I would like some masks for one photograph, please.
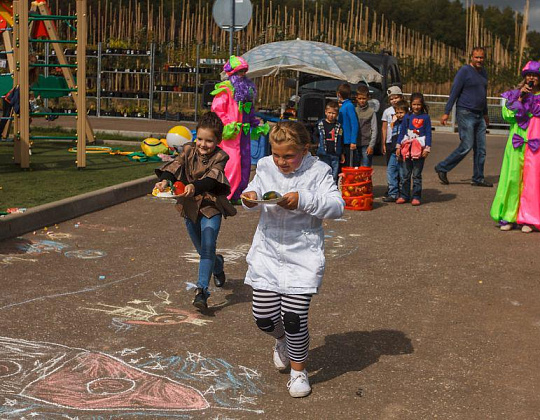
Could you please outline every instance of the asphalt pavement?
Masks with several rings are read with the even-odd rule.
[[[327,266],[323,286],[313,301],[310,316],[311,342],[308,369],[314,393],[305,399],[292,399],[286,390],[288,375],[276,372],[272,362],[273,340],[257,329],[251,315],[249,287],[244,286],[245,260],[257,223],[257,215],[240,209],[237,216],[224,220],[217,247],[226,260],[227,283],[223,289],[211,288],[210,312],[200,315],[191,304],[199,261],[172,201],[146,195],[0,242],[0,269],[3,287],[0,299],[0,418],[156,419],[160,418],[197,419],[540,419],[538,342],[540,333],[538,233],[500,232],[488,215],[495,188],[471,187],[472,157],[468,156],[449,176],[451,185],[441,185],[432,167],[457,145],[457,134],[435,133],[432,153],[425,164],[423,205],[416,207],[380,202],[385,186],[385,170],[381,156],[375,159],[374,175],[375,207],[371,212],[346,212],[341,220],[325,221]],[[505,137],[488,135],[487,180],[497,183]]]

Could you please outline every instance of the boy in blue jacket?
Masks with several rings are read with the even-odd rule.
[[[345,156],[345,166],[355,167],[359,166],[359,160],[356,141],[357,140],[359,125],[354,104],[350,101],[351,93],[351,85],[344,83],[338,86],[337,95],[338,100],[341,105],[339,112],[338,122],[341,124],[343,131],[343,152]]]
[[[340,163],[344,163],[345,157],[342,152],[343,146],[343,131],[339,122],[337,121],[339,112],[339,104],[335,101],[330,101],[326,104],[325,111],[325,118],[319,120],[313,134],[314,143],[318,144],[317,155],[321,161],[329,165],[332,169],[332,173],[334,180],[337,184]]]

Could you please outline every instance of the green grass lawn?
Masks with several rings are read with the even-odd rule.
[[[132,162],[126,156],[105,154],[87,154],[87,163],[85,169],[76,169],[76,153],[67,152],[70,147],[75,146],[75,142],[55,142],[37,141],[33,144],[29,170],[22,170],[13,162],[13,143],[5,142],[0,142],[0,213],[11,207],[22,207],[29,208],[114,185],[152,175],[156,167],[160,166],[160,162]],[[135,144],[124,146],[113,146],[124,151],[140,151],[140,146]],[[42,134],[35,131],[35,135]]]

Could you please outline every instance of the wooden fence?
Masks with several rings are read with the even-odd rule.
[[[335,10],[317,5],[314,11],[308,12],[305,7],[297,9],[289,9],[278,1],[264,0],[254,6],[252,19],[246,29],[236,33],[235,45],[241,53],[263,43],[297,38],[326,42],[350,50],[378,51],[385,50],[401,59],[406,91],[421,91],[435,94],[448,92],[454,72],[467,60],[467,52],[443,43],[390,21],[362,4],[361,0],[350,0],[350,8],[346,13],[337,9],[337,18],[330,18],[336,14]],[[226,57],[228,53],[228,34],[217,26],[212,17],[211,6],[195,0],[178,0],[173,2],[173,12],[166,15],[163,0],[156,6],[148,0],[98,0],[97,5],[89,12],[89,45],[101,42],[130,46],[142,46],[151,41],[156,43],[161,54],[171,63],[186,62],[194,66],[196,43],[200,44],[203,57]],[[496,35],[487,31],[472,1],[467,0],[467,51],[474,45],[484,45],[491,63],[490,71],[516,66],[515,58],[504,46]],[[260,82],[260,93],[266,104],[275,103],[291,92],[284,92],[282,77],[266,79]],[[443,68],[446,75],[445,80],[422,80],[419,76],[419,68],[423,68],[428,76]],[[56,0],[57,13],[71,12],[71,4]],[[497,93],[501,87],[490,85],[490,94]]]

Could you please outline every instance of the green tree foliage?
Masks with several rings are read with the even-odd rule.
[[[531,60],[540,60],[540,32],[534,31],[528,33],[528,39],[529,47],[528,54]]]

